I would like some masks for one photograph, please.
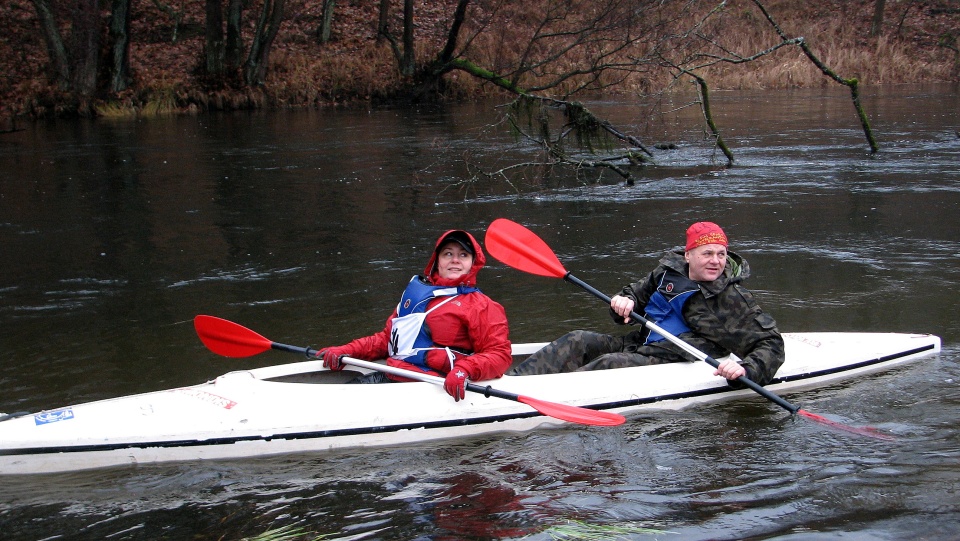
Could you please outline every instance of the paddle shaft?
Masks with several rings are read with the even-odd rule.
[[[437,376],[412,371],[354,358],[347,356],[341,357],[341,363],[382,372],[406,378],[443,386],[445,380]],[[466,390],[481,394],[488,398],[492,396],[520,402],[520,395],[510,393],[487,386],[481,386],[473,383],[467,382],[465,386]],[[316,357],[318,350],[279,343],[270,342],[271,349],[303,354],[309,357]]]
[[[194,318],[195,328],[202,342],[213,352],[230,357],[239,358],[252,356],[271,349],[295,353],[314,358],[319,354],[318,350],[274,342],[253,331],[234,322],[208,315],[199,315]],[[503,398],[526,404],[544,415],[570,422],[595,426],[616,426],[624,423],[626,419],[621,415],[615,413],[556,403],[497,390],[492,388],[465,382],[464,389],[489,397]],[[340,359],[346,364],[361,367],[410,379],[441,385],[445,384],[445,379],[432,375],[345,356]]]
[[[698,360],[702,360],[715,368],[719,367],[720,362],[665,330],[651,321],[631,310],[630,317],[644,325],[649,329],[659,334]],[[793,414],[799,413],[800,407],[792,404],[753,381],[745,375],[736,380]],[[609,305],[611,301],[610,297],[568,272],[564,277],[564,279],[582,288],[603,300]]]

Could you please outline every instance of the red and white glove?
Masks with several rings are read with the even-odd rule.
[[[457,401],[465,398],[465,388],[467,380],[467,372],[460,367],[454,366],[454,368],[449,372],[445,378],[444,387],[445,391]]]
[[[336,347],[332,347],[321,350],[316,356],[323,359],[323,366],[328,369],[334,371],[342,370],[344,366],[341,360],[341,356],[349,356],[350,354],[344,347],[340,346]]]

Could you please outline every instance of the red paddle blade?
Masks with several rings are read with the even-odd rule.
[[[485,235],[485,246],[489,254],[503,263],[519,270],[536,275],[551,277],[562,278],[566,276],[567,272],[550,247],[534,233],[525,227],[508,219],[500,218],[493,221],[488,228]]]
[[[545,415],[566,421],[580,424],[598,426],[616,426],[624,423],[626,419],[621,415],[609,412],[593,410],[574,406],[544,401],[520,395],[517,400],[532,407]]]
[[[889,441],[896,440],[893,436],[884,433],[873,427],[856,427],[833,421],[825,417],[800,409],[795,413],[821,423],[836,429],[878,439]]]
[[[229,357],[249,357],[271,349],[271,341],[255,332],[231,321],[208,315],[199,315],[195,317],[194,323],[197,334],[205,346],[215,353]]]

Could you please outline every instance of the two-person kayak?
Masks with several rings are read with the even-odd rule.
[[[314,453],[347,448],[396,445],[501,432],[534,430],[544,426],[572,425],[552,414],[550,409],[476,392],[456,403],[438,386],[425,382],[382,385],[351,385],[344,382],[366,369],[351,367],[341,373],[324,370],[319,360],[296,363],[233,371],[201,384],[74,405],[32,413],[0,415],[0,474],[46,473],[159,462],[242,458],[292,453]],[[705,363],[689,362],[586,372],[506,377],[476,384],[559,406],[623,415],[656,409],[677,409],[691,404],[735,398],[759,400],[751,389],[734,390]],[[940,337],[926,334],[873,333],[784,333],[786,360],[766,390],[783,393],[885,370],[939,353]],[[544,344],[514,344],[514,354],[521,358]]]

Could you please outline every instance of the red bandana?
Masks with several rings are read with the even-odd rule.
[[[709,244],[717,244],[727,246],[728,242],[726,235],[723,231],[717,224],[710,222],[697,222],[688,228],[686,234],[686,245],[685,249],[688,251],[694,248]]]

